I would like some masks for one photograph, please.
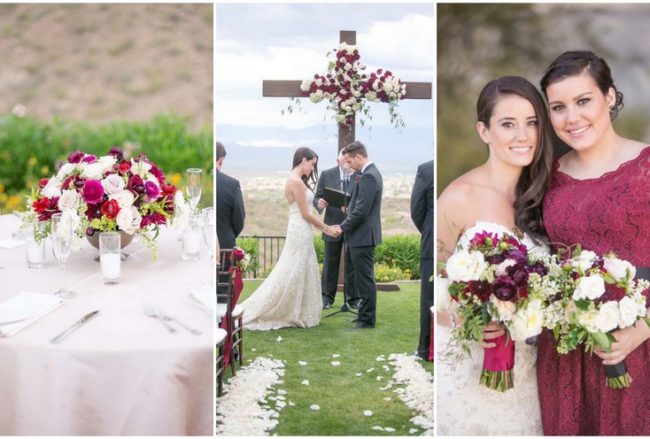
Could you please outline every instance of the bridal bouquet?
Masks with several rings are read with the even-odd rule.
[[[550,298],[556,294],[556,287],[549,274],[551,259],[536,259],[529,255],[527,247],[511,235],[480,232],[471,239],[467,249],[457,251],[448,260],[445,267],[449,296],[456,304],[461,323],[454,331],[453,336],[469,354],[468,342],[478,342],[482,341],[484,326],[493,321],[502,322],[508,330],[506,334],[494,340],[496,347],[484,350],[483,368],[479,382],[492,390],[504,391],[513,387],[513,377],[515,340],[522,341],[540,334],[545,321],[545,310]]]
[[[51,217],[55,213],[61,212],[79,237],[91,237],[97,233],[108,231],[120,231],[130,235],[139,234],[155,254],[155,240],[159,232],[159,226],[165,224],[173,217],[176,188],[166,182],[163,172],[143,154],[129,160],[125,158],[121,149],[113,147],[106,156],[99,157],[79,151],[71,153],[55,175],[39,182],[39,188],[32,191],[32,195],[28,202],[28,211],[25,216],[26,222],[44,223],[49,234]]]
[[[562,251],[562,271],[556,279],[562,293],[557,303],[559,319],[553,328],[558,353],[565,354],[577,348],[582,342],[586,351],[591,352],[597,346],[607,352],[616,340],[611,331],[632,326],[642,318],[650,325],[650,320],[647,316],[646,298],[643,294],[650,286],[650,282],[642,279],[635,280],[636,268],[627,261],[619,259],[612,252],[600,257],[595,252],[583,250],[578,246],[573,252]],[[607,387],[619,389],[629,387],[632,381],[624,362],[613,365],[605,365]]]

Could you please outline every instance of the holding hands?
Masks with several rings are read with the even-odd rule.
[[[330,225],[326,226],[325,226],[324,230],[323,230],[325,234],[332,237],[337,238],[342,235],[342,231],[339,225],[328,226]]]

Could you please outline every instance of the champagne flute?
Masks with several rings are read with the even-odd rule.
[[[203,233],[205,242],[210,261],[214,257],[215,253],[215,237],[216,213],[214,207],[207,207],[202,210],[203,220]]]
[[[186,170],[186,191],[190,199],[190,205],[193,210],[197,208],[199,201],[201,197],[201,192],[202,188],[201,183],[202,169],[198,168],[190,168]]]
[[[52,231],[53,249],[54,255],[58,261],[62,271],[63,281],[61,289],[54,293],[57,296],[62,299],[69,299],[75,297],[76,293],[66,289],[66,263],[71,253],[71,247],[73,239],[73,229],[70,223],[63,220],[62,213],[57,213],[52,215]]]

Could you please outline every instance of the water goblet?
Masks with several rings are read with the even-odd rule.
[[[215,235],[216,231],[215,227],[216,223],[216,213],[214,207],[208,207],[203,209],[202,213],[203,219],[203,233],[204,241],[206,245],[208,255],[210,260],[212,260],[215,254]]]
[[[63,280],[61,289],[53,293],[60,298],[65,300],[75,297],[76,293],[66,289],[66,263],[71,253],[71,249],[73,238],[73,228],[71,224],[63,218],[62,213],[57,213],[52,216],[52,233],[53,249],[54,255],[60,265],[62,272]]]
[[[190,199],[190,206],[194,211],[197,207],[201,197],[202,186],[201,185],[202,169],[198,168],[190,168],[186,170],[186,191]]]

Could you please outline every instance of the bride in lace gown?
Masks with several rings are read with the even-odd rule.
[[[546,239],[541,221],[541,204],[545,186],[551,169],[552,151],[549,134],[550,127],[543,98],[531,83],[521,77],[502,77],[487,84],[480,95],[477,104],[477,130],[482,141],[488,145],[489,156],[487,162],[459,177],[447,186],[438,200],[437,220],[438,260],[446,260],[455,250],[466,247],[476,232],[484,231],[517,236],[533,252],[547,252]],[[485,327],[483,343],[471,346],[471,355],[463,354],[449,344],[453,327],[457,325],[458,318],[449,303],[449,297],[438,288],[436,341],[437,431],[437,435],[538,435],[542,433],[540,408],[535,377],[536,346],[518,342],[515,349],[514,388],[502,393],[479,385],[484,350],[494,347],[492,340],[504,334],[503,326],[493,322]]]
[[[334,230],[325,224],[309,210],[314,198],[313,189],[316,185],[318,156],[309,148],[298,148],[294,154],[292,171],[285,184],[285,196],[289,205],[289,217],[285,243],[279,258],[271,273],[251,296],[242,303],[244,310],[244,328],[251,330],[268,330],[289,327],[312,327],[319,325],[322,304],[319,268],[313,242],[314,233],[313,226],[335,237]]]

